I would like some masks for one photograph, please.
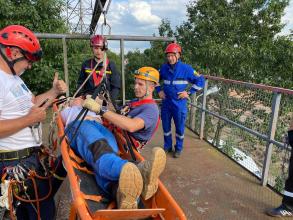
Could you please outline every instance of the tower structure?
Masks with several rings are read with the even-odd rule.
[[[108,10],[109,6],[107,6],[107,10],[103,9],[107,1],[108,0],[67,0],[66,3],[66,16],[67,24],[70,29],[71,34],[72,33],[87,34],[91,34],[95,33],[95,30],[99,19],[101,14],[106,11]],[[108,5],[111,4],[109,0]]]

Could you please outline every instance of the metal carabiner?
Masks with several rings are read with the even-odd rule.
[[[106,16],[106,12],[104,11],[103,10],[104,21],[102,25],[101,26],[101,35],[104,35],[104,26],[106,30],[107,26],[108,28],[108,35],[111,35],[111,27],[107,22]]]

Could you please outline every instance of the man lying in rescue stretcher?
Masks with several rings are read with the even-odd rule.
[[[116,195],[117,203],[117,207],[123,209],[130,209],[137,208],[137,201],[140,195],[146,200],[150,198],[156,193],[158,186],[158,178],[165,168],[166,160],[166,156],[164,150],[159,147],[153,148],[152,155],[150,160],[141,162],[137,165],[121,158],[117,155],[118,147],[115,138],[112,133],[97,120],[90,120],[97,117],[96,113],[109,121],[116,126],[126,131],[139,142],[144,143],[150,139],[156,128],[157,123],[159,119],[159,111],[157,106],[152,98],[152,94],[159,79],[159,74],[157,70],[151,67],[141,67],[135,74],[135,82],[134,91],[137,99],[129,103],[130,110],[126,117],[103,108],[94,100],[89,98],[84,101],[83,106],[90,110],[88,114],[78,130],[74,139],[73,136],[79,123],[69,124],[74,120],[81,109],[81,106],[74,106],[69,108],[65,108],[61,113],[63,121],[67,127],[67,136],[71,143],[71,147],[93,168],[96,181],[99,186],[107,195],[111,196]]]

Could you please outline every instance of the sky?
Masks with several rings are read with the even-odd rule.
[[[111,27],[111,35],[118,35],[151,36],[155,33],[158,37],[158,27],[160,24],[162,19],[167,19],[170,21],[172,29],[182,24],[182,22],[187,20],[186,13],[186,5],[189,4],[190,0],[112,0],[107,16],[107,20]],[[290,29],[293,29],[293,0],[290,0],[290,4],[285,10],[285,14],[282,19],[282,22],[287,24],[282,31],[282,34],[288,34]],[[130,49],[138,49],[142,50],[151,46],[146,42],[125,42],[126,52]],[[119,42],[109,41],[109,48],[115,52],[119,52]],[[98,27],[97,33],[101,32]],[[104,33],[109,31],[105,29]],[[267,0],[268,4],[271,1]]]

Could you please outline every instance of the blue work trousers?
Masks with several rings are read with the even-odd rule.
[[[118,148],[115,138],[111,132],[106,128],[98,122],[94,121],[84,120],[81,125],[77,132],[76,136],[72,142],[71,147],[93,168],[95,176],[96,181],[99,186],[108,196],[112,196],[111,189],[111,185],[118,183],[122,167],[129,161],[121,159],[117,154]],[[106,139],[114,153],[108,152],[104,154],[96,160],[95,160],[93,155],[88,146],[101,139]],[[68,125],[69,129],[67,135],[70,141],[74,133],[78,124],[78,123]]]
[[[176,130],[176,140],[175,151],[177,152],[181,152],[183,148],[184,135],[185,123],[187,113],[186,100],[179,100],[165,99],[162,101],[161,112],[161,116],[164,134],[164,150],[168,150],[172,149],[172,138],[171,123],[172,117],[174,122]]]

